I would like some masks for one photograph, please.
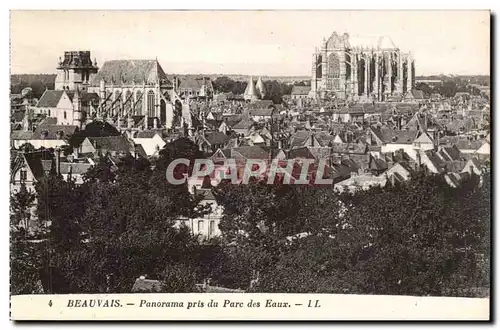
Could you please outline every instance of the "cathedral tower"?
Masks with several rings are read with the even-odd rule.
[[[90,51],[65,51],[63,60],[60,57],[57,69],[58,71],[55,83],[55,90],[68,90],[73,91],[78,88],[82,91],[86,91],[93,75],[97,73],[98,69],[96,61],[92,62],[90,55]]]

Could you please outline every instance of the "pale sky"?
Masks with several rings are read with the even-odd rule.
[[[313,50],[320,45],[323,37],[327,38],[335,31],[340,34],[346,32],[353,36],[389,36],[402,51],[412,51],[416,64],[416,75],[442,74],[490,74],[490,13],[486,11],[11,11],[11,73],[55,73],[58,60],[67,50],[90,50],[92,58],[96,57],[99,68],[105,60],[124,59],[152,59],[157,58],[166,73],[217,73],[280,76],[301,75],[310,76]]]

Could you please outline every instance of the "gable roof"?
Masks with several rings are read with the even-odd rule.
[[[380,128],[375,127],[371,127],[372,132],[384,143],[394,143],[411,144],[415,139],[417,135],[418,131],[414,130],[394,130],[388,127],[384,126]]]
[[[32,139],[33,133],[32,131],[16,130],[12,130],[10,136],[12,141],[13,140],[28,140]]]
[[[39,107],[48,107],[52,108],[57,107],[58,104],[62,96],[65,92],[64,90],[45,90],[45,91],[42,95],[38,101],[36,106]]]
[[[158,81],[162,84],[172,85],[171,81],[168,78],[157,60],[111,60],[104,63],[102,67],[94,77],[92,81],[92,85],[99,86],[101,80],[103,80],[107,83],[114,83],[119,84],[123,82],[128,83],[134,83],[138,85],[143,83],[143,81],[149,84],[154,84]]]
[[[104,149],[109,151],[113,151],[130,152],[133,147],[126,137],[121,135],[117,136],[97,137],[86,137],[92,144],[96,149]]]
[[[422,91],[420,90],[415,90],[415,89],[411,91],[413,98],[418,100],[422,100],[424,99],[424,95]]]
[[[33,133],[32,138],[34,140],[59,140],[58,132],[62,132],[62,138],[65,139],[73,134],[78,131],[78,126],[70,125],[39,125]],[[48,133],[44,137],[44,132]]]
[[[136,137],[136,138],[149,139],[153,138],[155,135],[159,135],[161,138],[161,134],[154,130],[145,130],[143,131],[139,131]]]
[[[220,144],[224,144],[229,141],[230,137],[225,134],[221,132],[217,131],[213,131],[215,132],[209,132],[205,133],[205,139],[212,145]]]
[[[232,157],[236,153],[247,159],[268,159],[269,157],[269,152],[258,146],[239,146],[241,147],[231,149],[231,155]]]

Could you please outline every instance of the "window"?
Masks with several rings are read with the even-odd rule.
[[[201,233],[204,229],[204,222],[203,220],[199,220],[198,223],[198,233]]]
[[[215,221],[213,220],[211,220],[209,226],[209,237],[212,237],[215,233]]]
[[[64,119],[67,119],[67,114],[65,110],[64,113]]]
[[[49,108],[48,113],[49,118],[51,116],[51,112]]]
[[[27,179],[27,171],[23,169],[23,170],[20,171],[20,180],[21,182],[25,182]]]
[[[150,90],[147,94],[147,113],[149,117],[155,117],[155,94],[154,92]]]

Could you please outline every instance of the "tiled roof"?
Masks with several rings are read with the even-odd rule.
[[[233,155],[236,153],[240,154],[242,156],[247,159],[268,159],[269,157],[269,152],[265,150],[258,146],[244,146],[240,147],[231,149],[231,155]]]
[[[303,158],[308,159],[313,159],[315,158],[313,154],[311,152],[308,147],[300,147],[302,148],[298,148],[290,150],[288,156],[289,159]]]
[[[152,138],[157,134],[161,136],[157,131],[153,130],[145,130],[143,131],[139,131],[136,137],[137,138],[144,138],[142,139]]]
[[[418,99],[419,100],[424,99],[424,95],[422,91],[418,90],[412,90],[411,92],[413,96],[414,99]]]
[[[251,127],[254,123],[252,120],[248,120],[242,119],[242,120],[235,124],[230,128],[235,129],[247,129]]]
[[[256,100],[253,102],[245,105],[246,108],[250,110],[253,109],[257,109],[274,107],[274,104],[272,100]]]
[[[34,151],[36,152],[24,153],[24,157],[26,161],[26,163],[30,169],[33,175],[37,180],[44,176],[44,167],[42,163],[45,160],[51,160],[53,156],[50,152],[46,151]]]
[[[188,77],[181,78],[181,83],[180,81],[179,89],[189,89],[196,90],[201,89],[202,85],[203,85],[203,81],[199,79],[197,79],[191,76],[186,76]]]
[[[304,144],[311,134],[310,132],[306,131],[298,131],[290,137],[290,146],[293,147],[300,147],[304,145]]]
[[[161,292],[162,290],[162,284],[160,281],[156,280],[138,278],[135,282],[133,286],[131,291],[135,293],[137,292],[142,293],[146,293]]]
[[[262,108],[260,109],[253,109],[250,111],[250,115],[253,116],[258,116],[271,117],[272,113],[273,113],[273,109],[266,108]]]
[[[73,174],[80,174],[80,175],[85,173],[90,169],[92,165],[89,163],[77,163],[61,162],[60,165],[60,170],[61,174],[69,174],[70,172]]]
[[[382,127],[380,128],[372,127],[372,130],[377,137],[385,143],[411,144],[415,139],[418,131],[414,130],[394,130],[388,127]]]
[[[38,102],[36,106],[39,107],[48,107],[52,108],[56,107],[65,91],[59,90],[45,90]]]
[[[107,84],[113,82],[118,85],[123,82],[128,83],[134,83],[139,85],[145,82],[148,84],[155,84],[158,79],[161,84],[171,85],[172,83],[167,77],[161,66],[157,60],[113,60],[111,61],[106,61],[101,68],[92,81],[92,85],[99,86],[101,80],[104,80]]]
[[[32,131],[16,130],[12,131],[11,132],[11,140],[28,140],[32,139],[33,133]]]
[[[333,154],[334,153],[348,153],[365,154],[367,150],[367,148],[366,144],[362,143],[332,143],[331,145]]]
[[[224,144],[228,142],[230,138],[225,134],[221,132],[215,131],[216,132],[211,132],[205,133],[205,139],[212,145],[220,144]]]
[[[126,152],[130,152],[133,148],[132,144],[128,140],[126,137],[119,135],[121,136],[94,137],[87,137],[92,144],[96,149],[103,149],[109,151]]]
[[[77,131],[78,131],[78,127],[73,125],[39,125],[35,130],[32,137],[33,140],[42,140],[40,139],[49,140],[59,140],[60,138],[58,132],[62,132],[62,139],[66,139],[72,135]],[[47,134],[44,136],[44,132]]]

